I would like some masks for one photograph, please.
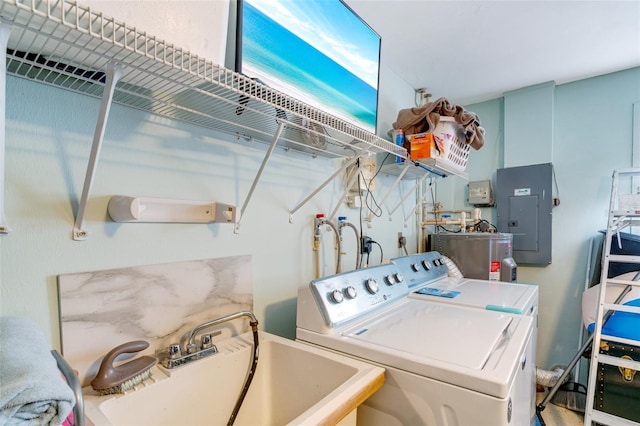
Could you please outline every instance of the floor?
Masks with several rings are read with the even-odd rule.
[[[583,413],[570,410],[559,406],[549,402],[541,413],[542,418],[546,426],[582,426],[584,422],[584,417]],[[540,403],[546,395],[545,391],[537,393],[537,402]]]

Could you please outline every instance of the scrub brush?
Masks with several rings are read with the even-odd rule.
[[[120,354],[140,352],[148,347],[149,343],[145,341],[133,341],[122,344],[116,347],[106,354],[101,364],[97,374],[91,383],[92,388],[99,393],[103,395],[122,393],[133,388],[135,386],[151,376],[151,369],[157,362],[156,358],[149,356],[143,356],[117,366],[112,365],[116,359]]]

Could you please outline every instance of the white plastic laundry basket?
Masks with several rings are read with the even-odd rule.
[[[469,156],[470,146],[465,143],[464,131],[461,125],[457,123],[453,117],[441,116],[439,120],[438,124],[432,133],[443,143],[445,156],[441,159],[449,164],[453,167],[461,171],[465,170]]]

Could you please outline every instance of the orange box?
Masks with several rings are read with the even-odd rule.
[[[410,160],[414,161],[422,159],[442,157],[443,153],[443,150],[438,150],[436,146],[437,142],[436,137],[433,133],[421,133],[417,134],[407,135],[405,139],[405,147],[409,154]]]

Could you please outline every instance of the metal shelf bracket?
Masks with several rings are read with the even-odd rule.
[[[386,201],[390,194],[394,191],[397,186],[409,169],[408,167],[404,167],[402,171],[400,173],[379,204],[384,205]],[[370,223],[373,219],[373,213],[369,213],[368,218],[367,218]]]
[[[306,197],[295,207],[290,211],[289,218],[289,222],[293,224],[293,217],[295,213],[311,199],[327,185],[335,179],[339,175],[345,171],[350,166],[356,162],[367,150],[361,149],[357,154],[350,159],[327,179],[315,190],[313,191]]]
[[[396,206],[389,210],[388,209],[389,218],[390,222],[392,220],[392,216],[399,207],[402,206],[407,199],[418,187],[429,175],[426,175],[421,178],[416,180],[415,184],[412,187],[401,199]],[[415,205],[411,210],[414,211],[415,209]]]
[[[0,20],[0,50],[2,53],[0,60],[0,235],[8,234],[9,230],[4,211],[4,190],[5,166],[6,124],[5,114],[6,108],[6,54],[9,35],[12,27]]]
[[[239,226],[243,216],[247,209],[247,207],[259,181],[261,177],[263,172],[267,165],[276,147],[278,141],[284,129],[285,125],[284,121],[279,121],[278,129],[274,135],[271,143],[267,151],[250,189],[241,208],[240,217],[235,225],[234,229],[234,233],[239,233]]]
[[[73,235],[73,240],[84,240],[88,237],[88,233],[85,227],[85,219],[86,207],[94,178],[97,162],[102,144],[107,121],[116,85],[122,74],[123,69],[118,63],[110,62],[107,67],[106,74],[106,79],[98,118],[96,126],[82,193],[74,226]]]

